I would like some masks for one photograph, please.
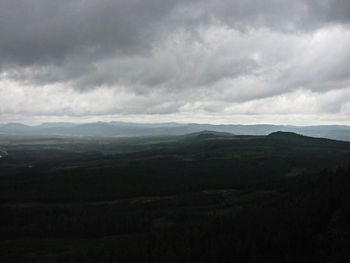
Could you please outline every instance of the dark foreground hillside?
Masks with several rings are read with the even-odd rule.
[[[274,133],[267,136],[235,136],[225,133],[211,133],[207,131],[186,136],[123,139],[89,138],[81,139],[43,138],[0,138],[2,156],[0,160],[0,262],[350,262],[350,162],[350,143],[311,138],[291,133]]]

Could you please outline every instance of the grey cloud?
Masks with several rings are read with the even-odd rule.
[[[155,0],[131,0],[127,1],[119,0],[64,0],[60,1],[52,0],[1,0],[0,5],[0,56],[2,65],[7,62],[23,65],[34,65],[44,63],[59,63],[71,56],[84,57],[93,60],[106,56],[117,53],[121,56],[132,55],[141,52],[146,52],[158,41],[161,34],[168,34],[177,27],[186,26],[191,28],[191,22],[197,25],[196,21],[200,23],[210,23],[209,17],[235,27],[255,27],[264,26],[272,28],[285,27],[305,28],[319,24],[331,22],[348,22],[350,5],[348,0],[315,0],[277,1],[273,0],[261,1],[254,0],[236,1],[201,0],[187,1]]]
[[[190,109],[203,109],[209,112],[219,112],[233,103],[239,103],[291,93],[300,88],[314,92],[326,92],[330,90],[349,88],[350,84],[350,52],[347,47],[350,43],[350,1],[346,0],[246,0],[242,1],[206,0],[127,0],[1,0],[0,5],[0,80],[7,79],[28,87],[56,84],[71,88],[76,92],[86,93],[106,87],[117,90],[122,88],[138,98],[132,103],[121,103],[120,107],[113,108],[114,100],[103,112],[129,114],[165,114]],[[61,113],[76,114],[73,106],[67,104]],[[317,32],[321,32],[321,43],[314,39]],[[332,111],[340,109],[328,104],[324,107]],[[323,30],[328,35],[322,39]],[[99,115],[98,104],[94,109]],[[35,114],[40,112],[39,106]]]
[[[0,54],[2,62],[11,62],[26,65],[34,65],[44,63],[59,63],[71,55],[88,57],[95,59],[104,55],[108,56],[111,52],[118,52],[125,55],[142,52],[150,46],[158,24],[171,10],[173,1],[164,1],[152,0],[148,1],[134,0],[127,1],[93,0],[89,1],[79,0],[64,0],[60,1],[50,0],[2,0],[0,4]]]
[[[331,0],[327,1],[329,9],[328,16],[327,16],[330,21],[346,23],[347,24],[349,24],[350,20],[349,13],[350,15],[350,2],[347,0],[338,0],[330,1]]]
[[[218,19],[229,25],[242,28],[263,26],[280,30],[295,31],[301,31],[313,29],[331,23],[349,23],[350,2],[346,0],[306,0],[284,1],[269,0],[261,1],[252,0],[240,1],[224,1],[208,0],[204,11],[212,14]]]

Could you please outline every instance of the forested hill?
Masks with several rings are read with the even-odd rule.
[[[206,130],[186,135],[130,138],[62,137],[0,137],[1,152],[6,152],[0,160],[0,262],[78,262],[120,262],[147,263],[180,262],[189,263],[260,262],[281,263],[304,262],[349,262],[350,196],[350,142],[313,138],[290,132],[275,132],[265,136],[241,135]]]

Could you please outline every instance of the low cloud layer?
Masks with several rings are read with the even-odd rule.
[[[75,0],[71,1],[31,0],[2,0],[0,4],[0,122],[17,121],[31,122],[57,120],[106,120],[220,122],[230,123],[245,122],[272,122],[301,124],[318,123],[350,123],[350,15],[350,2],[346,0],[249,1],[231,1],[197,0],[190,1],[146,0],[115,1],[109,0]]]

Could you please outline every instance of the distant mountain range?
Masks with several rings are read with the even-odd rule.
[[[7,135],[32,136],[69,136],[80,137],[84,136],[103,137],[124,137],[147,136],[160,136],[181,135],[200,132],[207,130],[223,133],[231,133],[235,135],[266,135],[277,131],[292,132],[308,136],[329,138],[330,139],[350,141],[350,126],[338,125],[302,126],[268,125],[270,124],[244,125],[231,124],[225,125],[199,124],[190,123],[190,124],[171,123],[151,124],[130,123],[122,122],[97,122],[93,123],[78,124],[72,123],[44,123],[40,125],[34,126],[25,125],[20,123],[14,123],[0,124],[0,134]]]

